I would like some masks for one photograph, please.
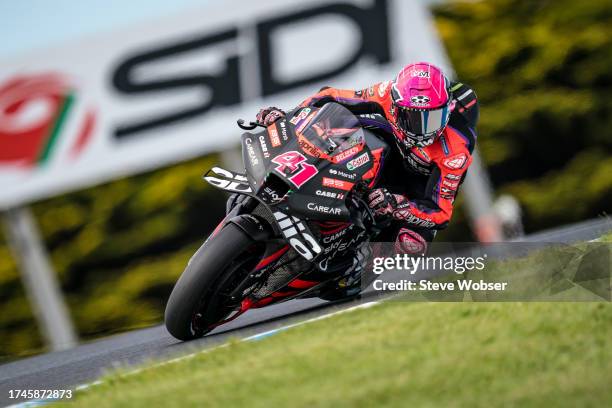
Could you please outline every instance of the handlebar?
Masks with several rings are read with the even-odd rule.
[[[261,124],[254,122],[249,122],[249,123],[245,125],[245,121],[242,119],[238,119],[237,122],[238,125],[241,129],[246,130],[252,130],[256,128],[257,127],[261,127],[265,128],[265,126]]]

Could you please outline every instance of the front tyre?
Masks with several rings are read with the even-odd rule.
[[[239,282],[242,276],[249,273],[251,268],[258,262],[261,253],[256,242],[251,239],[242,229],[232,223],[228,223],[215,235],[209,238],[198,250],[193,256],[172,291],[165,310],[165,324],[167,329],[172,336],[180,340],[188,340],[200,337],[212,329],[214,324],[225,319],[235,308],[226,295],[228,290],[233,289]]]

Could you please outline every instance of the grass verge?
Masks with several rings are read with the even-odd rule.
[[[612,305],[605,303],[419,303],[387,302],[368,309],[359,310],[300,326],[256,342],[233,342],[229,346],[174,363],[147,369],[138,374],[126,376],[115,373],[104,378],[102,384],[76,394],[75,400],[62,406],[128,407],[243,406],[255,407],[320,406],[338,407],[407,406],[528,406],[610,406],[612,399]]]

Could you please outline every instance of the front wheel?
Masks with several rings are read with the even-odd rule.
[[[263,252],[260,244],[254,241],[240,228],[232,223],[228,223],[220,231],[201,246],[191,259],[172,291],[165,310],[165,325],[170,334],[179,340],[188,340],[200,337],[213,328],[215,323],[220,322],[234,311],[239,304],[231,300],[227,295],[251,270],[257,263]]]

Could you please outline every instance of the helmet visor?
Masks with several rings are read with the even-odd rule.
[[[397,118],[398,126],[410,136],[418,140],[425,140],[436,136],[447,124],[449,117],[449,107],[446,105],[438,109],[424,110],[407,108],[399,106],[397,108]]]

